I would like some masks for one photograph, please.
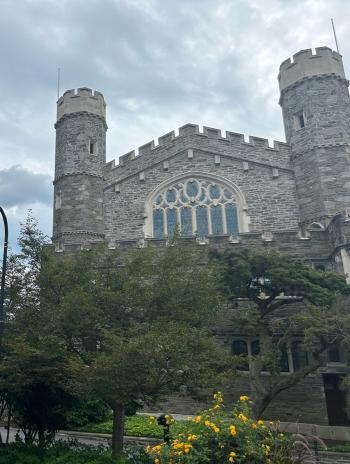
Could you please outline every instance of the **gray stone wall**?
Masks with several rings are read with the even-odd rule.
[[[145,205],[147,197],[159,184],[182,174],[186,176],[193,172],[219,176],[235,184],[242,192],[245,198],[250,222],[249,231],[256,232],[286,230],[298,230],[298,210],[296,202],[295,179],[289,163],[290,151],[288,145],[276,143],[274,149],[269,148],[265,139],[251,138],[251,144],[244,143],[242,137],[238,134],[220,138],[219,131],[207,128],[204,134],[199,134],[197,126],[188,125],[180,129],[180,135],[176,138],[171,134],[160,140],[159,146],[155,148],[151,144],[139,150],[140,155],[134,158],[132,153],[120,158],[120,163],[117,167],[110,163],[104,168],[104,203],[105,233],[108,241],[138,239],[143,237],[144,224],[147,219]]]
[[[277,396],[266,410],[264,418],[268,420],[278,420],[288,422],[299,422],[323,424],[328,424],[328,420],[322,375],[316,374],[303,379],[299,384]],[[198,401],[194,401],[187,397],[171,396],[167,400],[160,403],[156,406],[156,410],[163,411],[168,413],[189,414],[195,414],[202,408],[206,408],[210,406],[210,402],[205,403]],[[238,400],[241,395],[250,395],[250,389],[248,376],[242,373],[229,384],[221,389],[224,395],[225,405],[228,406]]]

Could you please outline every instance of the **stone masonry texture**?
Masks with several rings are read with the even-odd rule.
[[[57,103],[53,236],[56,251],[72,251],[97,242],[106,241],[110,248],[127,249],[148,246],[165,246],[168,241],[155,239],[152,235],[152,200],[158,190],[183,179],[204,178],[232,186],[240,200],[238,236],[211,235],[200,241],[195,235],[182,240],[197,243],[206,252],[212,248],[225,247],[267,249],[279,251],[299,258],[320,269],[350,273],[350,98],[341,55],[325,47],[319,47],[313,55],[312,50],[303,50],[281,64],[278,78],[281,92],[280,100],[287,142],[274,142],[271,147],[267,140],[259,137],[250,137],[247,141],[242,134],[231,132],[222,133],[219,129],[188,124],[180,127],[177,135],[172,131],[119,158],[119,162],[106,162],[106,107],[103,95],[86,88],[66,91]],[[342,372],[343,366],[325,366],[321,371],[309,376],[296,386],[280,395],[270,406],[268,413],[271,418],[327,424],[328,419],[323,378],[323,374]],[[166,404],[168,412],[193,413],[199,405],[187,398],[169,398]],[[240,381],[227,386],[225,394],[230,401],[235,399],[242,393],[249,393],[248,379],[242,375]],[[230,339],[230,334],[223,334],[223,339]]]

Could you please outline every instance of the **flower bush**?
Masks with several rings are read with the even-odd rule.
[[[162,443],[146,449],[151,462],[155,464],[202,464],[206,463],[217,464],[231,463],[242,464],[272,464],[276,462],[273,457],[276,450],[280,451],[289,440],[286,436],[278,432],[272,423],[266,424],[261,420],[256,421],[251,418],[251,409],[248,396],[243,395],[229,412],[224,408],[222,394],[219,392],[214,394],[214,399],[212,407],[193,418],[189,418],[190,425],[188,433],[178,433],[173,439],[169,445]]]

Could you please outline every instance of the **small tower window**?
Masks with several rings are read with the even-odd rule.
[[[89,146],[89,153],[93,155],[97,155],[97,142],[95,141],[91,141],[90,139]]]
[[[305,115],[303,111],[301,111],[294,115],[294,126],[296,130],[301,129],[305,127],[306,123],[306,119]]]
[[[56,210],[61,209],[62,203],[62,196],[61,191],[59,191],[56,193],[55,200],[55,208]]]

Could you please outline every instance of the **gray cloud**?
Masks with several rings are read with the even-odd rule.
[[[51,205],[52,199],[52,180],[49,175],[32,173],[18,165],[16,165],[8,169],[0,170],[0,201],[2,206],[6,208],[11,208],[17,206],[24,206],[36,203],[41,203],[45,205]]]
[[[23,220],[24,202],[33,202],[47,234],[51,226],[46,212],[41,214],[39,205],[51,205],[51,187],[48,179],[53,177],[54,159],[54,131],[57,67],[61,68],[61,93],[68,88],[87,86],[104,92],[108,107],[108,159],[114,158],[188,122],[271,138],[284,139],[282,122],[278,99],[277,73],[280,62],[300,49],[326,45],[335,47],[329,19],[334,16],[346,68],[350,65],[350,44],[345,40],[350,3],[346,0],[168,0],[18,0],[0,0],[0,52],[2,59],[0,82],[0,202],[7,201],[11,207],[12,221]],[[26,186],[25,195],[19,188],[22,184]],[[15,182],[13,191],[9,178]],[[15,163],[23,167],[12,168]]]

